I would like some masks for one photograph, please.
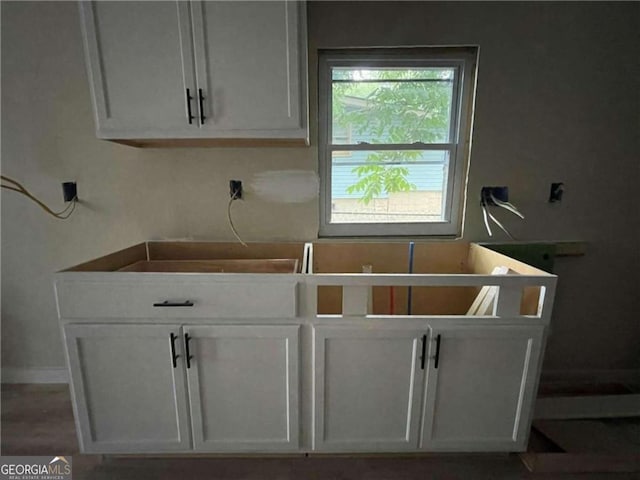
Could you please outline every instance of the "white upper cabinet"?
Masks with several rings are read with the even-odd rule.
[[[526,449],[532,407],[541,351],[543,327],[497,326],[482,325],[475,327],[466,326],[437,328],[432,329],[427,372],[426,403],[423,423],[421,448],[425,450],[484,451],[520,451]]]
[[[98,137],[136,145],[188,144],[203,145],[205,140],[256,140],[304,144],[308,139],[307,116],[306,43],[305,3],[291,0],[258,2],[179,1],[175,2],[79,2]]]
[[[301,104],[301,61],[299,53],[300,37],[299,20],[300,10],[304,5],[294,1],[222,2],[192,2],[198,95],[202,90],[204,97],[198,105],[202,131],[234,137],[260,136],[269,137],[301,136],[305,134]]]

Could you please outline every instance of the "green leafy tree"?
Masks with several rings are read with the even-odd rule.
[[[415,190],[416,185],[408,181],[409,170],[405,164],[421,158],[420,143],[446,142],[448,138],[452,88],[452,69],[399,69],[375,70],[334,69],[333,78],[342,81],[333,83],[332,109],[334,131],[350,128],[352,133],[365,137],[372,148],[363,164],[352,169],[359,179],[345,190],[349,193],[361,193],[360,201],[366,204],[382,194]],[[375,150],[375,144],[416,144],[416,150]]]

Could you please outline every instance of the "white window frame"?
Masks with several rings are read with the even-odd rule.
[[[319,136],[319,161],[321,184],[319,237],[393,236],[462,236],[466,185],[470,151],[477,58],[478,51],[476,47],[455,47],[439,48],[419,47],[421,48],[336,50],[319,51]],[[396,67],[400,68],[451,67],[456,69],[454,83],[449,143],[383,144],[366,144],[332,145],[332,67]],[[444,220],[439,222],[389,223],[331,223],[331,181],[332,151],[385,150],[449,150],[449,166],[446,195],[443,199]]]

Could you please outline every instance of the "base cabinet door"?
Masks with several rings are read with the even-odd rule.
[[[68,351],[72,392],[81,449],[85,453],[132,453],[186,451],[191,448],[187,404],[185,375],[181,356],[174,360],[173,355],[181,355],[179,340],[179,326],[163,325],[74,324],[65,326],[64,331]]]
[[[428,349],[429,355],[424,415],[421,444],[422,450],[481,451],[518,451],[526,449],[532,409],[544,327],[494,326],[432,328]]]
[[[424,331],[381,328],[372,329],[359,325],[354,327],[346,326],[314,326],[314,423],[313,427],[314,449],[318,451],[351,452],[364,452],[418,450],[419,406],[424,377],[420,358]]]
[[[187,372],[194,447],[196,451],[219,452],[251,452],[296,451],[299,445],[298,399],[299,395],[298,348],[299,326],[259,325],[217,325],[213,326],[183,326],[186,351],[190,358],[187,367]]]

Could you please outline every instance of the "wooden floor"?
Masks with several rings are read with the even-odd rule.
[[[73,480],[89,479],[104,480],[187,480],[191,479],[232,480],[427,480],[518,480],[525,479],[548,480],[598,480],[603,479],[625,480],[638,479],[638,474],[535,475],[528,472],[515,454],[459,455],[450,454],[403,457],[331,457],[327,456],[264,458],[137,458],[107,457],[79,454],[68,389],[67,385],[2,385],[1,455],[67,455],[73,458]]]

